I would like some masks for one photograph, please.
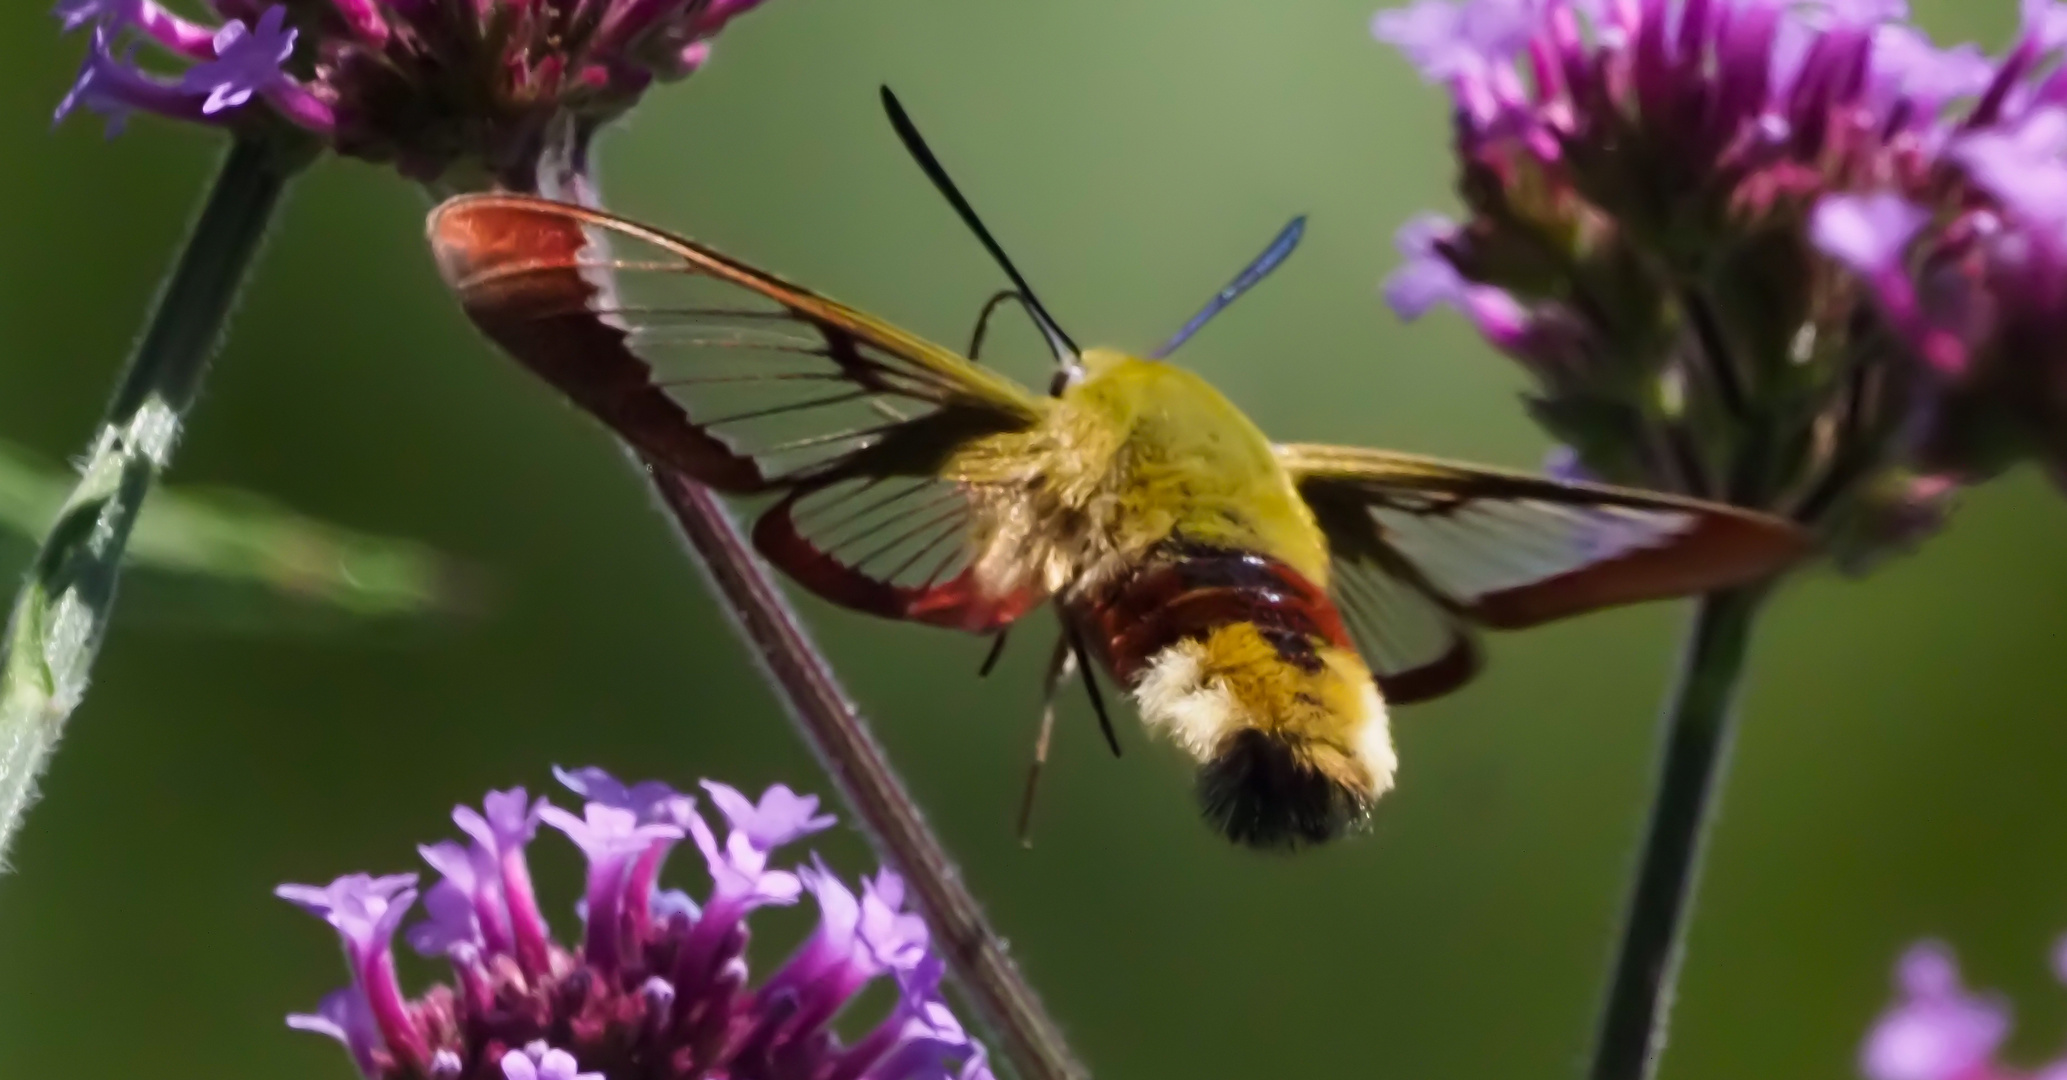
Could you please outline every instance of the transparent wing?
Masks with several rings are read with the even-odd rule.
[[[1331,596],[1344,618],[1345,625],[1388,701],[1400,705],[1443,695],[1466,683],[1478,671],[1480,656],[1474,636],[1462,617],[1439,601],[1423,584],[1388,559],[1339,557],[1331,569]]]
[[[1467,625],[1517,629],[1610,606],[1729,588],[1766,578],[1800,558],[1807,550],[1806,536],[1786,521],[1724,505],[1606,486],[1582,484],[1359,448],[1290,443],[1276,450],[1328,538],[1337,569],[1336,596],[1374,667],[1420,662],[1403,673],[1423,697],[1461,686],[1477,668]]]
[[[987,596],[967,574],[965,545],[973,496],[966,486],[938,478],[942,465],[973,439],[1032,426],[1049,404],[1016,384],[910,334],[690,241],[586,208],[528,197],[491,195],[456,198],[434,211],[427,226],[441,271],[477,325],[508,352],[660,466],[724,491],[788,493],[755,527],[756,542],[772,561],[825,599],[872,613],[984,629],[1019,612],[1019,599]]]
[[[942,348],[691,241],[581,207],[528,197],[490,195],[457,198],[434,211],[428,227],[441,271],[476,323],[509,352],[639,449],[713,487],[736,492],[767,490],[837,471],[923,476],[970,437],[1030,426],[1047,402]]]
[[[1044,596],[1023,588],[996,595],[986,594],[972,570],[971,524],[982,492],[967,486],[911,477],[844,476],[802,487],[764,514],[755,527],[756,546],[813,592],[844,606],[869,613],[984,632],[1010,623],[1037,605]]]

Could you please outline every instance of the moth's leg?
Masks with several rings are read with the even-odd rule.
[[[1074,625],[1065,621],[1065,638],[1073,655],[1075,665],[1082,673],[1087,694],[1099,722],[1101,731],[1113,756],[1121,757],[1121,749],[1096,680],[1096,673],[1082,640]]]
[[[1032,847],[1031,825],[1038,786],[1047,759],[1054,725],[1056,700],[1061,686],[1077,670],[1077,652],[1072,646],[1072,636],[1066,632],[1057,638],[1043,681],[1041,718],[1028,771],[1018,823],[1018,836],[1023,847]]]
[[[995,633],[993,643],[979,669],[979,678],[985,678],[990,674],[1000,659],[1005,648],[1010,629],[1009,625]]]

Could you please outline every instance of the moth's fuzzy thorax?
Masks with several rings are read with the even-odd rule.
[[[1085,357],[1089,376],[1043,404],[1038,421],[1028,428],[984,436],[958,449],[941,474],[963,485],[972,501],[971,528],[976,576],[988,594],[1003,595],[1029,587],[1045,595],[1081,597],[1094,594],[1142,563],[1155,548],[1177,536],[1190,542],[1264,553],[1324,587],[1328,576],[1325,541],[1261,431],[1211,386],[1184,368],[1093,349]]]
[[[1149,543],[1125,529],[1124,503],[1126,428],[1073,421],[1068,405],[1051,407],[1041,424],[1027,431],[1006,433],[978,441],[958,454],[948,476],[964,484],[972,503],[971,528],[976,576],[993,592],[1005,593],[1029,586],[1047,596],[1082,590],[1101,583],[1145,554]]]

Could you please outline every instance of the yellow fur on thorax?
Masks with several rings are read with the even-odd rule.
[[[1329,573],[1324,537],[1262,432],[1207,382],[1179,367],[1095,348],[1083,354],[1087,376],[1051,403],[1040,422],[1030,429],[983,438],[960,450],[946,473],[982,495],[976,525],[978,579],[999,595],[1029,583],[1052,595],[1097,588],[1169,538],[1268,555],[1325,588]]]

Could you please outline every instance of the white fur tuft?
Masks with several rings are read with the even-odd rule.
[[[1383,794],[1393,787],[1398,761],[1390,731],[1388,711],[1373,682],[1366,681],[1362,689],[1362,723],[1357,737],[1355,751],[1359,761],[1371,775],[1373,782],[1372,798]]]
[[[1237,706],[1225,686],[1217,681],[1206,683],[1203,672],[1204,647],[1193,640],[1183,640],[1158,652],[1135,684],[1133,693],[1145,726],[1164,732],[1201,763],[1209,759],[1223,736],[1237,721]]]

